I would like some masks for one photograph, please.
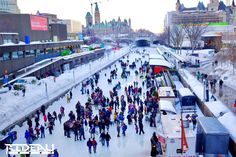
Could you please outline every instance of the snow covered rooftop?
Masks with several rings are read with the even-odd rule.
[[[172,103],[172,102],[165,100],[160,100],[159,103],[160,109],[161,111],[165,111],[170,112],[176,114],[177,112]]]
[[[163,126],[163,132],[166,137],[171,138],[181,138],[181,120],[180,122],[181,117],[178,113],[178,115],[169,115],[171,114],[167,115],[161,116],[161,122]],[[190,137],[196,137],[196,135],[195,130],[194,132],[192,128],[185,128],[185,133],[187,138]]]
[[[161,55],[157,53],[149,53],[149,58],[152,59],[163,59],[165,58]]]
[[[159,87],[158,92],[159,97],[175,97],[175,95],[172,88],[170,87]]]
[[[180,95],[183,96],[194,96],[192,92],[191,92],[189,88],[181,88],[178,90]]]
[[[149,61],[149,65],[163,66],[166,67],[171,68],[172,67],[170,63],[168,61],[161,59],[150,59]]]

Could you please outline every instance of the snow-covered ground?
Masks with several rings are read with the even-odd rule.
[[[10,92],[6,93],[0,95],[0,109],[1,107],[0,114],[0,130],[2,130],[9,125],[13,123],[17,120],[21,118],[38,108],[49,100],[59,95],[63,92],[73,87],[77,83],[82,81],[89,76],[105,67],[125,54],[128,53],[128,47],[127,47],[120,50],[105,56],[102,58],[68,71],[67,71],[58,77],[55,83],[53,77],[50,77],[40,80],[40,85],[32,85],[30,84],[26,85],[26,93],[24,98],[23,93],[20,91],[11,90]],[[47,88],[47,93],[46,91]]]
[[[150,128],[149,123],[144,121],[144,127],[145,135],[139,135],[135,134],[135,130],[134,125],[128,125],[127,135],[124,137],[117,138],[116,126],[111,127],[109,132],[111,136],[111,140],[109,148],[102,146],[99,140],[97,135],[96,140],[98,141],[97,154],[89,154],[86,144],[87,140],[89,136],[89,131],[86,132],[86,141],[79,141],[75,142],[73,138],[69,139],[64,136],[63,127],[62,123],[61,126],[57,120],[56,125],[52,135],[48,135],[48,130],[46,130],[46,138],[35,141],[35,143],[40,144],[55,144],[55,147],[59,150],[60,156],[65,157],[79,156],[84,157],[128,157],[132,156],[139,157],[144,157],[150,156],[150,139],[153,132],[159,130],[156,128]],[[118,79],[112,82],[112,86],[107,84],[107,77],[105,77],[105,73],[108,74],[112,70],[108,68],[101,71],[100,75],[101,77],[99,81],[98,86],[102,88],[105,96],[109,96],[109,92],[118,81],[121,81],[122,88],[119,92],[119,96],[124,94],[124,87],[130,84],[133,84],[133,81],[138,81],[140,86],[142,81],[139,77],[135,76],[134,70],[131,70],[131,74],[127,81],[120,78],[121,70],[122,69],[118,68]],[[72,90],[73,94],[73,98],[71,102],[67,105],[66,97],[60,99],[47,109],[47,112],[59,111],[60,106],[65,106],[65,115],[67,116],[62,119],[63,124],[68,118],[68,114],[72,109],[75,113],[75,104],[79,101],[84,105],[87,99],[87,95],[81,95],[80,88],[81,90],[81,84]],[[25,122],[21,128],[17,126],[12,130],[17,130],[18,134],[18,139],[13,143],[25,143],[24,135],[27,125]],[[129,59],[131,63],[136,58],[141,57],[137,54],[132,54]],[[0,156],[3,157],[8,156],[5,154],[5,150],[0,150]],[[120,65],[117,61],[115,66],[120,67]],[[44,156],[42,155],[31,155],[34,156]],[[43,123],[42,120],[43,118],[41,116],[41,123]],[[114,64],[111,68],[115,68]],[[137,64],[140,65],[140,62]],[[51,82],[52,84],[55,82]]]

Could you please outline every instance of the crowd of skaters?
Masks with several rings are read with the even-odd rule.
[[[96,153],[98,144],[96,140],[98,138],[102,145],[109,147],[109,143],[112,138],[109,132],[109,128],[115,126],[117,131],[117,137],[118,139],[121,135],[126,136],[126,132],[129,124],[135,126],[134,132],[140,135],[145,134],[143,120],[146,116],[145,120],[150,122],[150,127],[156,127],[156,115],[158,111],[158,98],[156,93],[157,89],[155,84],[154,77],[150,74],[148,64],[141,61],[141,67],[132,69],[143,81],[140,85],[138,81],[134,81],[132,85],[128,85],[123,89],[121,89],[121,83],[119,82],[113,86],[109,92],[109,97],[105,96],[101,88],[97,86],[100,76],[99,72],[82,83],[81,94],[87,94],[88,100],[83,106],[79,101],[75,106],[75,111],[77,112],[70,111],[68,117],[65,114],[65,109],[62,105],[58,113],[55,111],[51,114],[50,112],[46,113],[46,109],[43,105],[40,111],[37,111],[34,117],[35,123],[34,129],[33,127],[31,118],[27,120],[28,128],[25,132],[26,143],[30,144],[39,138],[45,138],[45,130],[48,130],[49,134],[53,134],[54,127],[57,120],[61,123],[62,117],[69,118],[63,125],[64,131],[64,136],[71,139],[71,133],[74,133],[74,141],[78,141],[87,140],[87,145],[89,153]],[[115,69],[110,70],[110,76],[105,75],[108,79],[108,83],[112,84],[112,81],[118,78],[117,73],[118,69],[115,65]],[[70,103],[72,96],[72,90],[66,95],[67,103]],[[129,59],[126,63],[121,65],[123,70],[128,68]],[[121,73],[126,76],[121,78],[126,79],[131,75],[128,73]],[[43,114],[43,124],[40,124],[40,114]],[[119,91],[124,90],[125,95],[119,95]],[[90,135],[89,137],[85,137],[85,132],[88,131]],[[59,153],[55,150],[54,156],[59,156]],[[147,87],[147,91],[145,93],[143,89]],[[94,110],[98,110],[98,114],[95,114]],[[126,125],[125,119],[129,122]],[[139,62],[141,60],[135,60],[135,62]]]

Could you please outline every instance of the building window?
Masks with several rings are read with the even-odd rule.
[[[30,54],[31,56],[35,56],[35,50],[30,50]]]
[[[0,61],[3,61],[3,54],[0,53]]]
[[[18,51],[18,58],[23,58],[24,54],[23,51]]]
[[[5,52],[3,55],[3,60],[10,60],[10,53],[9,52]]]
[[[12,52],[12,59],[18,59],[18,52],[14,51],[16,52]]]

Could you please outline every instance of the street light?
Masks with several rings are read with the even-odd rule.
[[[89,71],[91,74],[91,61],[89,64]]]
[[[47,83],[45,81],[45,91],[47,99],[49,98],[48,92]]]
[[[73,79],[75,83],[75,70],[73,68]]]

